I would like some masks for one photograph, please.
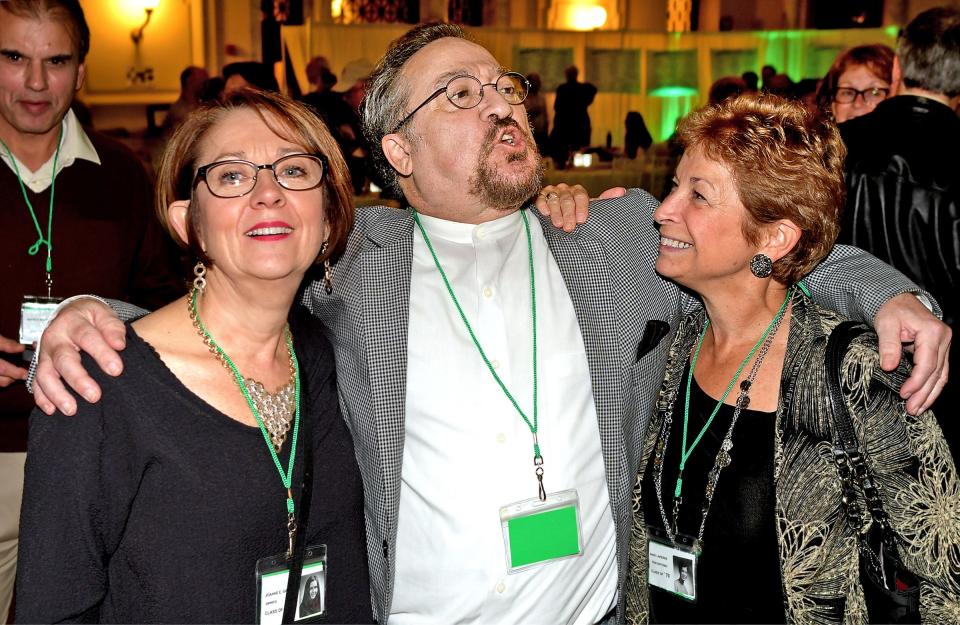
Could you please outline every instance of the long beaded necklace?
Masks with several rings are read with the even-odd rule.
[[[672,513],[672,523],[668,521],[662,495],[662,476],[663,462],[672,424],[672,411],[664,418],[654,457],[654,484],[659,508],[666,532],[671,542],[676,544],[677,524],[682,498],[682,473],[685,462],[710,426],[743,369],[756,352],[757,356],[747,378],[741,384],[730,425],[722,441],[713,466],[708,475],[702,515],[697,537],[693,547],[695,552],[701,551],[705,524],[722,469],[731,463],[731,453],[733,448],[732,435],[741,411],[749,405],[749,391],[770,346],[780,326],[794,289],[790,288],[775,316],[757,342],[742,362],[693,443],[688,448],[686,444],[690,397],[694,370],[705,335],[710,323],[708,318],[701,332],[692,357],[686,388],[683,435],[684,439]]]
[[[295,461],[300,420],[300,383],[299,366],[294,349],[289,325],[285,325],[284,334],[293,372],[294,394],[294,415],[292,439],[287,470],[284,471],[278,455],[280,448],[273,440],[261,416],[261,412],[254,400],[238,369],[226,353],[217,344],[207,330],[200,319],[197,308],[197,302],[200,289],[195,282],[188,304],[191,318],[203,341],[219,361],[227,367],[233,375],[236,382],[257,422],[287,495],[286,499],[288,544],[287,557],[292,557],[298,528],[296,519],[295,508],[291,487]],[[202,273],[198,273],[199,283],[204,284]]]
[[[194,286],[188,301],[190,317],[197,332],[211,353],[232,376],[237,376],[238,383],[246,399],[253,404],[258,421],[269,433],[271,445],[278,454],[281,449],[291,425],[298,403],[299,393],[297,389],[297,365],[288,326],[284,329],[288,344],[290,377],[289,381],[275,393],[268,392],[262,383],[251,377],[243,378],[225,353],[214,341],[201,322],[197,311],[198,287]]]

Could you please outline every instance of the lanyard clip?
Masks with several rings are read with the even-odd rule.
[[[295,515],[291,513],[288,516],[288,522],[287,526],[288,532],[288,545],[287,558],[289,559],[293,557],[297,531],[297,525]]]
[[[672,528],[674,535],[678,533],[678,519],[680,506],[682,505],[682,497],[675,497],[672,513]]]
[[[534,458],[535,474],[538,481],[538,496],[541,501],[545,501],[546,497],[545,488],[543,482],[543,477],[544,471],[542,466],[543,464],[543,459],[541,454],[537,453]]]

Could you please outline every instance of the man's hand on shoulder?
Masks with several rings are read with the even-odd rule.
[[[0,358],[0,388],[8,387],[18,381],[26,380],[28,370],[13,363],[13,358],[8,360]],[[17,356],[23,352],[25,346],[14,340],[0,335],[0,352]]]
[[[83,298],[66,305],[57,315],[46,329],[39,344],[40,350],[37,357],[37,367],[33,390],[37,406],[49,415],[58,410],[67,415],[75,415],[77,407],[74,398],[63,385],[64,381],[79,394],[92,403],[100,400],[100,388],[81,365],[80,352],[87,352],[101,368],[110,375],[117,376],[122,372],[122,361],[117,352],[125,347],[125,327],[108,306],[93,298]]]
[[[887,371],[895,370],[900,360],[903,348],[912,351],[914,368],[910,377],[901,388],[901,397],[907,400],[906,407],[909,413],[918,414],[928,409],[940,393],[947,381],[949,369],[948,356],[952,333],[950,328],[931,313],[912,293],[902,293],[885,303],[877,313],[874,324],[878,336],[881,368]]]
[[[545,216],[550,217],[554,226],[567,232],[571,232],[576,226],[586,221],[589,213],[588,205],[591,200],[585,188],[580,185],[571,186],[564,183],[556,185],[547,185],[539,193],[536,200],[536,208]],[[607,199],[624,196],[626,189],[622,187],[616,187],[604,191],[597,199]]]

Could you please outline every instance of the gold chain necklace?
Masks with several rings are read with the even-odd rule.
[[[268,392],[262,383],[251,377],[244,377],[244,384],[263,421],[275,449],[278,454],[285,440],[295,413],[295,386],[296,370],[293,353],[289,352],[290,381],[275,393]],[[227,371],[233,380],[234,375],[228,363],[211,339],[202,330],[194,303],[198,289],[195,285],[187,302],[191,321],[199,336],[210,352]]]

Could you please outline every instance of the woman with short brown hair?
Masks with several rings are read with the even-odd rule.
[[[874,604],[865,602],[856,526],[835,451],[840,439],[827,379],[836,370],[858,438],[858,447],[876,484],[904,567],[902,583],[919,580],[919,613],[930,622],[955,622],[960,599],[956,555],[960,549],[960,486],[951,457],[932,413],[908,415],[897,391],[909,368],[905,361],[893,375],[880,369],[875,335],[862,335],[853,341],[836,369],[825,364],[825,344],[843,318],[809,300],[801,280],[832,248],[843,198],[843,146],[834,123],[816,118],[797,103],[772,96],[745,95],[692,113],[677,130],[686,150],[677,170],[674,189],[654,214],[661,236],[656,271],[698,294],[704,306],[683,319],[672,344],[656,410],[647,428],[635,493],[635,516],[626,593],[628,622],[863,623]],[[677,560],[691,561],[686,593],[676,591]]]
[[[159,167],[157,209],[165,228],[197,259],[192,293],[128,325],[121,376],[90,370],[104,392],[96,405],[77,398],[77,416],[33,414],[25,481],[17,594],[17,619],[26,622],[281,622],[286,602],[296,609],[296,596],[283,599],[294,552],[307,554],[303,565],[318,598],[313,615],[334,622],[372,622],[365,540],[362,485],[351,438],[339,410],[333,352],[317,320],[293,305],[306,271],[320,263],[331,289],[329,263],[343,248],[353,217],[347,168],[327,129],[308,108],[276,93],[242,90],[193,113],[174,133]]]

